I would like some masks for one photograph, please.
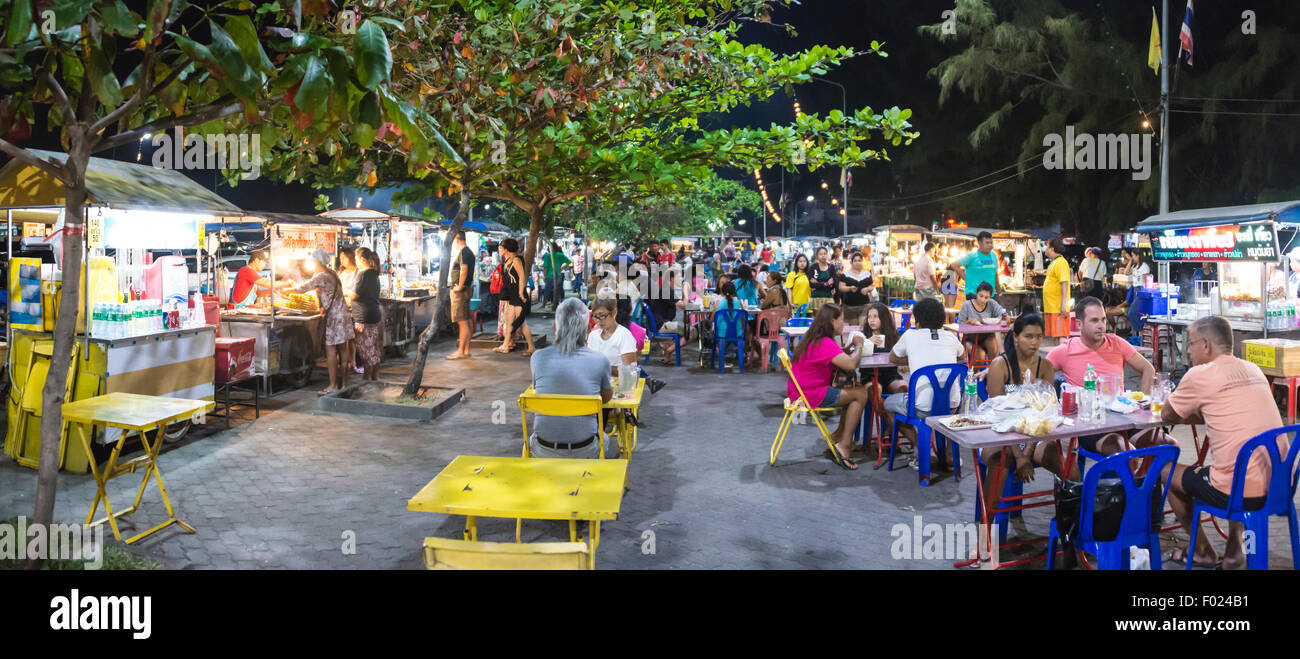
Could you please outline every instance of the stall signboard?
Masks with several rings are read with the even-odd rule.
[[[421,265],[423,258],[423,237],[422,224],[417,222],[392,221],[390,229],[391,259],[393,263],[404,265]]]
[[[1124,243],[1124,238],[1123,234],[1110,234],[1107,246],[1108,250],[1119,250],[1126,246]]]
[[[335,227],[320,225],[296,225],[292,226],[282,225],[277,225],[272,233],[271,250],[285,250],[300,254],[305,254],[320,248],[331,256],[337,254],[337,231]]]
[[[1156,261],[1235,261],[1276,262],[1281,257],[1276,234],[1271,224],[1231,225],[1162,231],[1151,235],[1152,255]]]
[[[9,323],[12,328],[40,331],[44,328],[43,319],[41,281],[41,260],[37,258],[12,258],[9,267],[10,278],[9,285]]]

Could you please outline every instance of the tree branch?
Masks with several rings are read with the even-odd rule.
[[[28,150],[13,144],[4,139],[0,139],[0,151],[31,166],[35,167],[63,182],[63,170],[61,165],[41,159],[32,154]]]
[[[228,94],[210,104],[198,108],[187,115],[168,117],[156,120],[132,130],[102,140],[93,148],[92,153],[97,153],[136,141],[148,133],[163,132],[171,128],[198,125],[238,113],[244,108],[241,102],[229,100],[234,96]],[[259,104],[259,109],[268,109],[277,101],[269,99]]]

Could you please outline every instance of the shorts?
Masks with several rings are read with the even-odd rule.
[[[883,403],[883,407],[885,411],[900,415],[906,415],[909,395],[906,393],[897,393],[885,397]],[[919,409],[917,411],[918,416],[926,416]]]
[[[452,290],[450,293],[450,309],[452,322],[468,322],[472,320],[472,314],[470,309],[470,305],[472,294],[470,290],[460,291]]]
[[[1062,338],[1069,336],[1070,324],[1068,317],[1063,317],[1058,314],[1044,313],[1045,332],[1046,336]]]
[[[1183,472],[1181,480],[1182,489],[1196,499],[1213,507],[1221,509],[1226,509],[1231,501],[1229,495],[1219,490],[1209,482],[1209,466],[1186,468]],[[1242,506],[1247,510],[1257,510],[1262,509],[1267,501],[1267,497],[1244,497]]]
[[[918,289],[914,291],[913,296],[914,300],[918,302],[925,299],[931,299],[942,302],[942,298],[939,292],[934,289]]]
[[[945,282],[941,284],[940,290],[942,294],[947,295],[954,295],[958,294],[958,288],[956,283],[949,282]]]
[[[835,387],[828,387],[820,407],[836,407],[842,390]]]

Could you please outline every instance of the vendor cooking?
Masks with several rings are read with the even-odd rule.
[[[267,253],[263,250],[259,250],[251,254],[249,262],[238,272],[231,296],[231,302],[232,308],[239,308],[254,304],[258,298],[269,296],[271,290],[290,287],[293,283],[285,282],[274,284],[269,280],[261,276],[260,272],[267,264]]]

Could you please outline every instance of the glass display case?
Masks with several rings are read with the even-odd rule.
[[[1264,315],[1266,303],[1279,302],[1286,299],[1286,272],[1275,263],[1245,262],[1221,262],[1219,266],[1219,295],[1221,314],[1230,321],[1259,322]]]

